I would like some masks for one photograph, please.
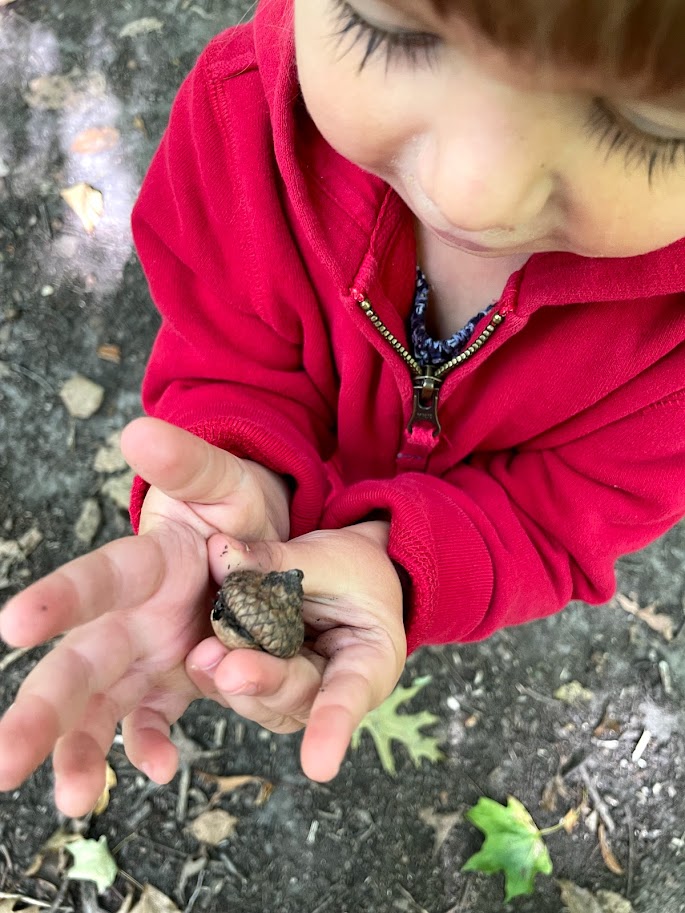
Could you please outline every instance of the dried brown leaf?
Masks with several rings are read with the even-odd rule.
[[[656,609],[657,603],[652,603],[644,608],[641,608],[637,602],[621,593],[617,593],[615,597],[615,601],[622,609],[638,618],[667,641],[671,641],[675,633],[675,628],[673,620],[668,615],[656,613]]]
[[[107,762],[106,764],[106,781],[104,789],[93,810],[93,814],[97,816],[102,814],[107,808],[109,804],[110,792],[117,784],[117,778],[115,772]]]
[[[561,893],[561,899],[568,913],[635,913],[634,909],[628,900],[613,892],[601,890],[594,895],[589,891],[580,887],[569,881],[559,879],[558,883]]]
[[[564,816],[560,822],[564,830],[570,835],[576,827],[580,818],[581,811],[581,807],[570,809]]]
[[[248,784],[257,783],[261,786],[255,801],[256,806],[264,805],[275,788],[273,783],[259,776],[251,775],[218,776],[202,771],[198,771],[198,777],[202,782],[216,786],[216,791],[210,799],[210,807],[214,806],[223,797]]]
[[[97,350],[97,356],[101,359],[118,365],[121,361],[121,350],[119,346],[115,344],[101,344]]]
[[[422,822],[434,829],[434,855],[437,855],[443,844],[451,831],[455,825],[463,820],[462,814],[458,812],[446,813],[436,813],[432,808],[428,808],[419,810],[419,817]]]
[[[76,136],[71,145],[71,151],[78,154],[97,154],[111,149],[117,146],[120,140],[120,133],[116,128],[110,127],[93,127],[83,131]]]
[[[62,191],[61,196],[78,217],[84,228],[89,234],[94,232],[104,213],[104,199],[102,193],[85,182],[81,182]]]
[[[72,842],[82,839],[78,834],[68,833],[61,829],[57,829],[40,849],[24,874],[27,877],[32,877],[39,872],[44,862],[47,855],[52,852],[59,853],[67,847]]]
[[[176,905],[164,894],[156,888],[148,884],[145,884],[142,895],[139,901],[130,913],[180,913]]]
[[[557,774],[552,779],[548,781],[543,790],[540,805],[545,811],[555,812],[557,808],[557,804],[559,797],[567,799],[569,795],[568,791],[561,776]]]
[[[222,809],[213,809],[201,813],[188,828],[193,835],[198,841],[213,846],[220,844],[234,833],[240,820]]]
[[[604,823],[600,821],[598,828],[598,838],[602,857],[607,868],[615,875],[621,875],[625,872],[623,868],[609,846]]]

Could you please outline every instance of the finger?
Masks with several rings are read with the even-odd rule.
[[[399,677],[401,670],[396,667],[390,646],[384,649],[377,644],[357,643],[335,652],[326,668],[322,685],[313,703],[301,748],[301,765],[306,776],[318,782],[326,782],[336,776],[349,746],[353,734],[367,713],[381,703],[391,692]]]
[[[220,662],[227,656],[229,651],[214,636],[204,640],[191,651],[186,658],[185,665],[186,672],[191,681],[204,697],[226,705],[216,687],[214,680],[214,671]]]
[[[77,726],[57,741],[53,755],[53,765],[55,776],[55,803],[63,814],[74,818],[83,816],[93,808],[104,788],[106,776],[106,758],[114,737],[119,716],[119,709],[105,694],[96,694],[91,700],[84,716]]]
[[[0,637],[12,646],[34,646],[68,629],[85,623],[105,613],[120,609],[127,609],[146,602],[159,588],[164,578],[165,570],[164,554],[153,535],[123,538],[110,543],[87,555],[77,558],[32,585],[8,601],[0,616]]]
[[[245,650],[227,651],[216,639],[210,638],[202,643],[187,658],[187,671],[193,682],[205,696],[233,709],[242,716],[273,731],[291,732],[301,728],[308,716],[312,701],[320,685],[325,659],[315,654],[302,655],[286,661],[259,651]]]
[[[0,722],[0,789],[14,789],[46,758],[59,738],[77,724],[94,694],[107,691],[124,673],[137,656],[125,628],[112,615],[79,629],[68,636],[33,669],[20,688],[15,701]]]
[[[122,729],[126,753],[132,764],[140,770],[152,781],[161,785],[168,783],[174,776],[178,767],[178,751],[170,738],[170,721],[162,711],[143,706],[135,710],[124,719]]]
[[[175,500],[209,504],[213,504],[223,500],[241,486],[245,473],[244,464],[239,458],[182,429],[158,419],[145,417],[134,420],[122,431],[121,450],[128,463],[143,479]]]

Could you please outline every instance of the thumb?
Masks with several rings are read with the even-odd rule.
[[[219,503],[241,486],[245,473],[242,460],[227,452],[180,428],[158,419],[143,417],[133,421],[122,432],[121,449],[126,461],[145,481],[175,500],[209,504]]]

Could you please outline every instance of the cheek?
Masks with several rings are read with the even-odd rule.
[[[685,179],[676,180],[675,176],[656,180],[651,190],[646,176],[640,169],[631,174],[626,171],[622,161],[609,168],[603,168],[603,179],[586,183],[584,190],[578,199],[573,220],[577,244],[586,248],[589,256],[618,257],[638,256],[671,244],[685,236]]]
[[[383,73],[379,77],[371,66],[358,74],[358,48],[353,48],[345,55],[346,44],[337,47],[335,39],[329,37],[332,26],[325,18],[311,11],[309,0],[297,0],[295,20],[298,76],[303,97],[308,111],[318,130],[335,150],[355,164],[372,171],[381,171],[396,154],[401,140],[401,121],[387,113],[390,109]]]

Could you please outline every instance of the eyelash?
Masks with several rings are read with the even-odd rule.
[[[594,98],[587,122],[587,128],[589,136],[598,136],[598,149],[606,148],[606,159],[616,152],[623,151],[626,168],[636,164],[646,169],[650,187],[658,167],[665,173],[677,166],[679,154],[683,155],[683,164],[685,164],[685,139],[655,137],[646,133],[623,119],[600,98]]]
[[[406,31],[393,32],[380,29],[367,22],[344,0],[333,0],[336,17],[340,24],[340,29],[333,35],[342,41],[349,34],[353,39],[352,44],[347,48],[346,53],[353,49],[360,41],[365,42],[366,46],[358,73],[361,71],[378,50],[384,52],[386,60],[386,70],[393,59],[398,58],[414,67],[419,66],[422,62],[429,65],[433,63],[435,54],[440,41],[437,36],[426,33]]]
[[[644,132],[619,116],[600,98],[593,98],[586,125],[588,136],[599,137],[598,149],[606,148],[606,159],[623,150],[626,168],[636,164],[646,169],[648,180],[651,187],[657,167],[665,173],[678,166],[678,156],[682,153],[685,165],[685,139],[656,137]],[[353,40],[345,52],[347,54],[361,42],[365,44],[364,53],[358,69],[359,74],[378,51],[383,52],[386,60],[386,72],[391,62],[396,59],[414,68],[424,64],[429,66],[433,64],[441,41],[439,37],[428,33],[405,31],[393,32],[380,29],[366,21],[344,0],[333,0],[335,15],[341,27],[333,34],[341,41],[350,34]]]

